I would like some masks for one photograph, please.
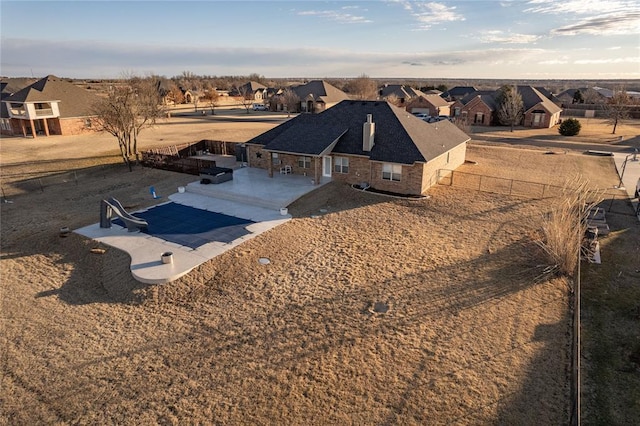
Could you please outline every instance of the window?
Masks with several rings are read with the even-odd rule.
[[[311,168],[311,157],[299,157],[298,160],[298,166],[301,168]]]
[[[281,161],[279,157],[278,153],[272,153],[272,164],[275,165],[280,165],[281,163]]]
[[[461,108],[459,107],[454,107],[454,116],[456,117],[460,116],[461,112]]]
[[[483,122],[484,113],[479,112],[475,114],[474,123],[478,123],[482,124]]]
[[[382,179],[386,180],[395,181],[400,181],[402,172],[402,166],[398,164],[384,163],[382,170]]]
[[[346,157],[335,157],[334,171],[337,173],[341,173],[345,174],[349,172],[349,159]]]

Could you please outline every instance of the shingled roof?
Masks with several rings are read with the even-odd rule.
[[[46,102],[59,101],[60,118],[83,117],[92,115],[92,108],[99,98],[90,92],[55,76],[49,75],[22,89],[2,100],[6,101],[19,103]]]
[[[341,90],[323,80],[313,80],[303,85],[292,87],[293,92],[302,100],[304,100],[310,96],[316,100],[320,100],[325,103],[336,103],[350,98],[347,94]]]
[[[517,91],[521,96],[523,100],[524,107],[525,113],[537,105],[540,104],[550,113],[553,114],[562,111],[562,109],[554,103],[537,89],[531,86],[517,86]]]
[[[413,164],[417,162],[426,162],[469,140],[468,136],[449,121],[434,123],[428,123],[387,102],[373,101],[343,101],[335,106],[317,115],[301,115],[284,123],[279,126],[252,139],[247,143],[262,144],[265,150],[305,155],[323,155],[327,153],[355,155],[369,157],[370,160],[403,164]],[[363,125],[370,113],[375,124],[374,147],[369,151],[363,151]]]

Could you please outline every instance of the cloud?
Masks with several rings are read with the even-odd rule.
[[[361,16],[351,15],[353,14],[329,10],[312,10],[308,11],[303,11],[297,12],[297,16],[315,16],[332,21],[340,23],[349,24],[372,23],[373,21]]]
[[[560,65],[569,63],[569,61],[560,59],[555,59],[553,60],[546,60],[538,62],[538,64],[545,65]]]
[[[409,11],[410,15],[417,21],[417,29],[428,29],[435,25],[438,25],[446,22],[461,21],[465,20],[464,16],[456,12],[456,6],[448,6],[443,3],[416,1],[399,0],[395,2],[402,5],[405,10]]]
[[[581,34],[608,35],[617,35],[636,34],[640,33],[640,12],[635,13],[619,14],[612,14],[603,16],[587,18],[576,23],[567,25],[563,27],[551,30],[551,34],[556,35],[573,36]]]
[[[595,64],[610,64],[633,63],[640,63],[640,57],[626,57],[624,58],[618,58],[596,59],[587,59],[577,60],[573,62],[578,65]]]
[[[516,44],[525,44],[534,43],[541,38],[540,36],[527,34],[510,33],[506,33],[502,31],[498,30],[491,30],[489,31],[480,32],[476,37],[481,43],[493,43]]]
[[[593,15],[591,14],[599,15],[603,13],[612,13],[638,10],[638,3],[634,0],[611,0],[604,2],[601,0],[566,0],[562,1],[552,0],[531,0],[526,3],[532,6],[523,10],[525,12],[563,15],[571,16],[572,14]]]

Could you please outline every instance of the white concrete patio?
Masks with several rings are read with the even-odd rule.
[[[161,284],[170,282],[179,278],[201,264],[248,240],[290,220],[292,216],[281,210],[300,197],[319,187],[311,182],[311,178],[294,175],[277,175],[272,178],[268,177],[266,170],[246,168],[235,170],[233,180],[219,184],[200,185],[199,180],[188,184],[184,193],[178,192],[169,196],[170,201],[192,207],[238,217],[256,222],[246,227],[251,233],[237,239],[228,244],[214,241],[194,249],[176,244],[141,232],[128,232],[126,228],[113,224],[111,228],[100,228],[99,222],[73,231],[79,234],[127,252],[131,258],[131,272],[136,280],[149,284]],[[162,253],[172,252],[173,263],[162,263]],[[328,183],[328,179],[320,184]]]

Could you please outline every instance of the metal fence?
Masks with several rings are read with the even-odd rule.
[[[530,198],[552,198],[560,196],[563,191],[563,187],[555,185],[484,175],[445,169],[439,169],[437,176],[437,184],[442,185],[468,189],[478,191]],[[601,194],[603,200],[601,206],[609,212],[620,214],[631,214],[626,207],[630,206],[633,213],[633,207],[627,193],[616,189],[605,189]]]

